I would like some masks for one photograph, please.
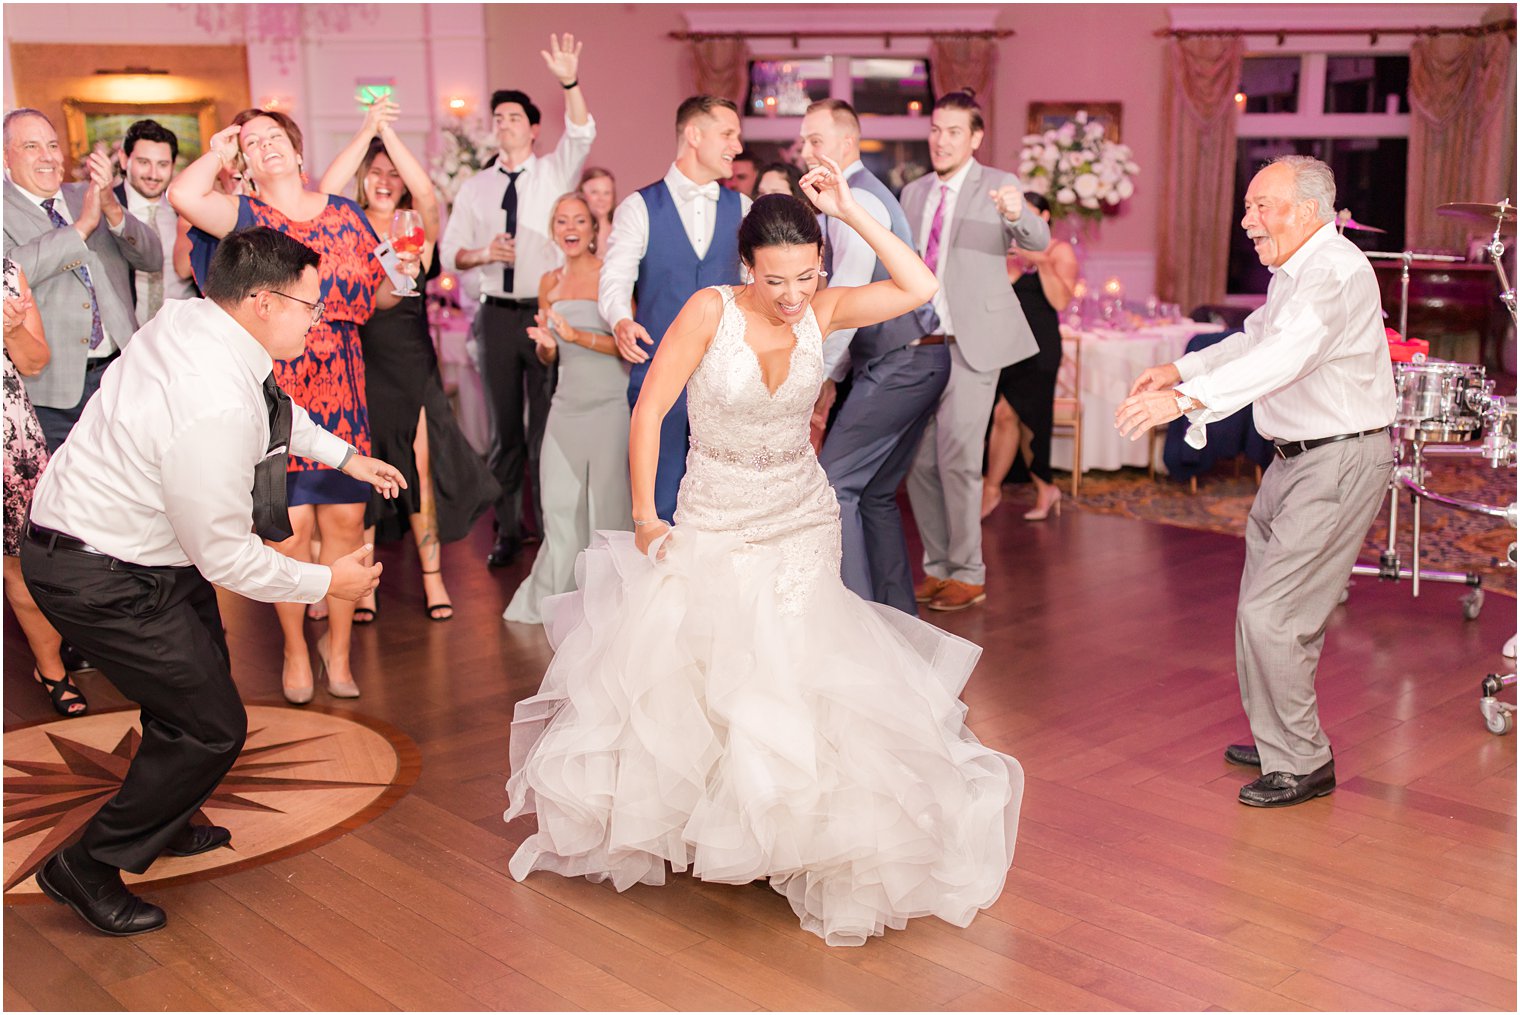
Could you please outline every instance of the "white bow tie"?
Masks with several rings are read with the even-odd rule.
[[[719,198],[720,185],[715,180],[706,184],[700,185],[685,183],[681,185],[680,195],[683,202],[694,202],[699,198],[705,198],[710,201],[716,203]]]

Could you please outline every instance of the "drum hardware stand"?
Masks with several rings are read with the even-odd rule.
[[[1501,239],[1501,232],[1505,224],[1506,214],[1512,206],[1508,198],[1504,198],[1498,205],[1496,228],[1486,251],[1496,270],[1501,291],[1501,299],[1511,315],[1513,321],[1517,320],[1516,291],[1508,279],[1502,261],[1505,247]]]
[[[1471,572],[1464,573],[1421,570],[1420,563],[1421,516],[1420,501],[1422,497],[1459,509],[1494,515],[1495,508],[1447,497],[1424,486],[1424,441],[1414,440],[1411,465],[1403,467],[1397,463],[1389,482],[1388,544],[1380,554],[1378,565],[1355,564],[1352,569],[1352,575],[1374,576],[1384,580],[1411,579],[1412,597],[1419,598],[1421,580],[1465,585],[1473,589],[1461,599],[1464,618],[1471,620],[1479,616],[1484,600],[1480,576]],[[1398,508],[1401,487],[1408,490],[1412,504],[1412,567],[1403,568],[1396,545],[1399,513]],[[1479,449],[1453,448],[1457,453],[1480,453]],[[1504,509],[1499,509],[1496,516],[1505,517]],[[1398,446],[1398,455],[1402,458],[1402,442]]]

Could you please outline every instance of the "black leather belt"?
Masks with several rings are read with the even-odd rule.
[[[1343,434],[1334,436],[1305,441],[1275,442],[1274,446],[1278,456],[1284,459],[1290,459],[1304,452],[1315,448],[1333,443],[1386,432],[1387,427],[1379,427],[1360,432]]]
[[[487,295],[482,295],[481,300],[485,304],[497,307],[513,309],[531,309],[535,310],[539,307],[537,300],[525,300]]]
[[[49,550],[59,548],[101,556],[110,556],[102,551],[72,536],[28,522],[26,530],[27,539],[32,542]]]
[[[909,345],[918,346],[930,346],[946,344],[954,344],[956,340],[954,335],[925,335],[914,341]]]

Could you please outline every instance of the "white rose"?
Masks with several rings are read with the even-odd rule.
[[[1115,190],[1114,192],[1109,192],[1104,198],[1107,204],[1114,206],[1121,202],[1121,198]]]
[[[1085,199],[1093,196],[1097,191],[1099,182],[1096,176],[1090,172],[1079,175],[1073,183],[1073,189],[1079,196]]]
[[[1042,176],[1036,176],[1029,181],[1029,185],[1027,189],[1031,192],[1039,194],[1043,196],[1049,194],[1051,183],[1048,177]]]
[[[1076,126],[1073,122],[1069,121],[1062,125],[1057,133],[1058,140],[1063,144],[1068,144],[1072,142],[1075,137]]]
[[[1092,209],[1099,209],[1099,203],[1095,198],[1085,197],[1081,199],[1080,203],[1082,207]]]
[[[1056,202],[1060,204],[1074,204],[1077,200],[1077,194],[1069,187],[1062,187],[1055,195]]]
[[[1116,191],[1120,199],[1126,199],[1134,194],[1134,187],[1131,181],[1124,179],[1118,183]]]
[[[1026,159],[1020,162],[1017,174],[1021,177],[1028,177],[1033,171],[1035,164],[1032,160]]]
[[[1039,161],[1048,171],[1055,168],[1060,158],[1060,154],[1057,149],[1051,148],[1047,148],[1041,155]]]

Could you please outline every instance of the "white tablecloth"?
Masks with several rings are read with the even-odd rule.
[[[1147,435],[1134,442],[1122,437],[1113,425],[1114,413],[1136,379],[1146,368],[1175,360],[1185,353],[1187,342],[1197,334],[1221,332],[1221,326],[1188,321],[1180,324],[1153,326],[1130,332],[1101,328],[1073,331],[1063,326],[1063,346],[1068,358],[1063,363],[1063,370],[1069,369],[1075,343],[1081,344],[1081,396],[1083,407],[1083,470],[1114,470],[1126,466],[1147,468],[1151,442]],[[1051,463],[1054,468],[1070,470],[1072,462],[1072,439],[1069,433],[1057,433],[1052,441]],[[1161,469],[1159,446],[1156,465]]]

